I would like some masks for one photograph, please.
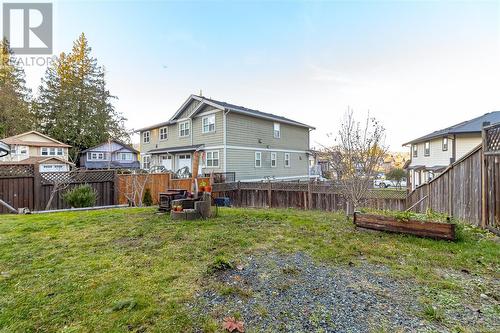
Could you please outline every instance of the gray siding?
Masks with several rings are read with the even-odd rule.
[[[188,104],[184,110],[180,115],[176,117],[176,119],[180,119],[187,118],[194,110],[200,103],[199,101],[195,100],[193,100]]]
[[[209,133],[202,133],[202,120],[203,116],[196,116],[193,120],[192,126],[193,128],[193,144],[205,144],[205,146],[218,146],[223,144],[223,130],[224,132],[223,124],[223,111],[215,112],[215,132]],[[210,112],[210,109],[205,110]]]
[[[281,138],[275,139],[273,133],[273,127],[274,121],[257,118],[231,112],[227,113],[227,144],[234,146],[259,147],[266,148],[269,144],[270,148],[298,150],[309,150],[309,129],[307,128],[280,123],[281,131]],[[259,138],[263,142],[259,144]]]
[[[284,156],[285,152],[277,152],[277,167],[271,167],[271,151],[257,150],[262,152],[262,167],[259,168],[255,167],[255,154],[256,150],[228,149],[227,150],[227,172],[236,172],[236,180],[257,179],[268,177],[289,177],[304,176],[308,175],[308,155],[305,153],[290,153],[290,167],[284,167]]]

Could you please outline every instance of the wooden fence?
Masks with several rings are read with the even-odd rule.
[[[418,212],[424,212],[428,209],[443,213],[496,232],[500,231],[500,123],[486,128],[483,132],[483,144],[478,147],[451,165],[441,174],[429,182],[419,187],[409,194],[407,200],[407,206]]]
[[[330,211],[350,211],[352,210],[336,186],[319,182],[307,183],[303,182],[299,183],[293,182],[233,182],[235,183],[213,184],[213,190],[216,196],[223,196],[231,198],[233,205],[239,207],[260,207],[314,209]],[[365,207],[380,209],[397,210],[401,210],[405,208],[406,200],[406,193],[401,191],[394,190],[370,190],[364,204]]]
[[[74,172],[62,172],[40,173],[37,165],[3,164],[0,167],[0,198],[16,209],[27,208],[32,211],[45,210],[52,194],[54,195],[49,209],[58,209],[71,208],[62,200],[63,193],[84,183],[89,185],[97,192],[97,200],[96,205],[101,206],[132,203],[137,205],[140,200],[138,193],[133,193],[132,189],[135,185],[144,183],[143,189],[150,189],[154,204],[158,203],[158,194],[169,189],[181,189],[192,190],[195,179],[172,179],[169,173],[131,175],[127,174],[118,174],[113,170],[81,170]],[[58,191],[54,191],[54,187],[64,182],[64,187]],[[0,206],[0,214],[9,213],[6,207]],[[198,182],[209,182],[211,178],[198,178]]]

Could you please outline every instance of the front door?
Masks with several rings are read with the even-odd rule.
[[[171,155],[162,155],[161,158],[161,165],[167,170],[173,170],[172,157]]]
[[[189,154],[179,154],[181,155],[177,155],[177,162],[178,160],[177,166],[177,170],[178,170],[182,168],[187,167],[190,172],[191,170],[191,155]]]

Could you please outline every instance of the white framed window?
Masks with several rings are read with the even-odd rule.
[[[87,154],[88,160],[93,161],[101,161],[106,160],[106,153],[102,152],[88,152]]]
[[[271,167],[276,167],[277,165],[277,152],[271,152]]]
[[[63,156],[64,154],[64,149],[62,148],[46,147],[42,147],[41,150],[41,155],[44,156]]]
[[[143,134],[143,143],[150,143],[150,131],[144,131]]]
[[[168,127],[163,127],[159,129],[159,140],[162,141],[167,140],[168,136]]]
[[[280,123],[274,123],[273,127],[274,131],[274,138],[280,138]]]
[[[40,169],[39,167],[40,172],[58,172],[69,171],[69,169],[67,165],[61,164],[40,164]]]
[[[255,152],[255,166],[256,168],[260,168],[262,165],[262,152]]]
[[[185,121],[180,123],[179,124],[179,137],[186,137],[190,135],[190,123],[189,121]]]
[[[286,167],[290,167],[290,153],[284,153],[284,166]]]
[[[202,117],[202,133],[206,133],[215,132],[215,114],[210,114],[212,115],[209,115]]]
[[[426,141],[428,142],[425,142],[424,147],[424,156],[430,156],[430,141]]]
[[[447,137],[443,137],[442,144],[442,149],[443,151],[447,151],[448,149],[448,139]]]
[[[207,151],[206,154],[206,167],[209,168],[215,168],[219,167],[219,151]]]
[[[149,155],[146,155],[142,156],[142,168],[148,170],[150,168],[151,162],[151,157]]]
[[[123,161],[132,161],[133,159],[133,154],[128,152],[122,152],[118,154],[118,160]]]
[[[415,144],[414,143],[412,147],[413,153],[413,157],[418,157],[418,146]]]

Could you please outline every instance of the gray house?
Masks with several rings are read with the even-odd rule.
[[[90,148],[81,152],[80,157],[80,167],[88,169],[140,169],[140,163],[138,159],[139,152],[131,147],[121,142],[115,140],[111,140],[98,146]]]
[[[168,121],[140,129],[140,149],[143,168],[147,169],[157,166],[162,166],[169,170],[176,171],[182,168],[194,169],[199,174],[234,172],[236,180],[287,179],[309,178],[308,158],[309,154],[309,134],[313,127],[287,118],[195,95],[191,95],[172,116]]]
[[[411,159],[406,168],[408,170],[409,186],[412,190],[421,185],[428,182],[441,173],[451,164],[467,154],[482,143],[482,131],[483,127],[494,123],[500,122],[500,111],[493,111],[477,117],[428,134],[402,144],[409,148]]]

